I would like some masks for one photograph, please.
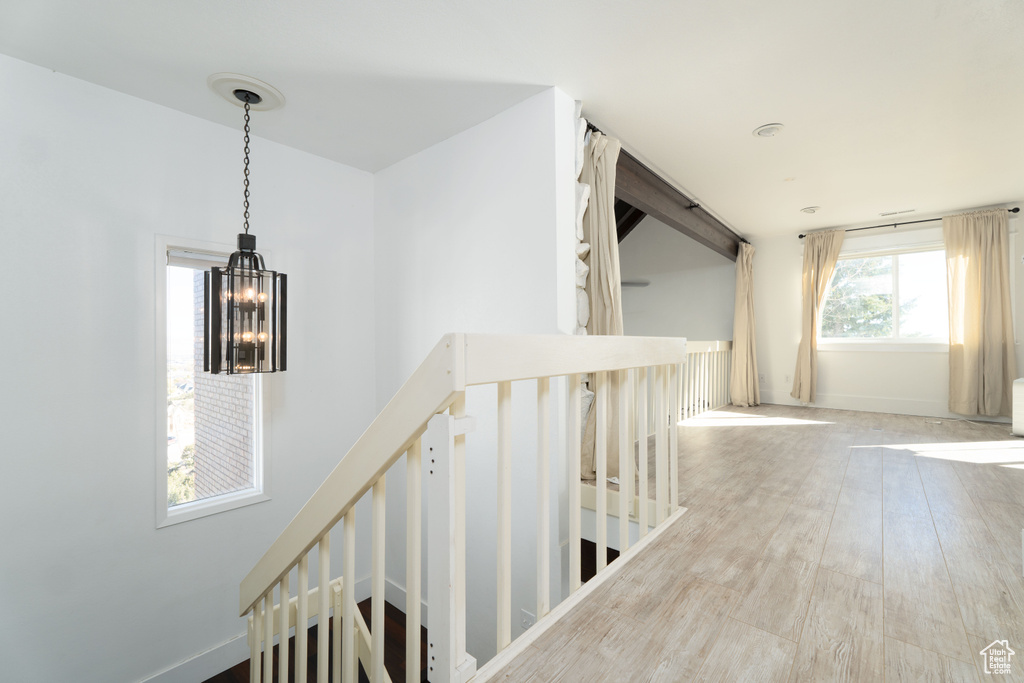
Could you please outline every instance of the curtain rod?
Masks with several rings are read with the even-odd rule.
[[[888,223],[880,225],[846,229],[843,232],[849,232],[872,229],[884,228],[891,227],[895,229],[897,226],[925,223],[930,222],[941,221],[943,218],[933,218],[914,221],[892,223]],[[1018,213],[1020,210],[1019,206],[1006,210],[1010,213]],[[805,234],[800,234],[797,238],[802,239],[807,235]]]

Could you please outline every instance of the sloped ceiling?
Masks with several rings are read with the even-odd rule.
[[[285,107],[254,119],[255,134],[369,171],[378,170],[491,116],[552,84],[584,102],[584,115],[623,141],[625,147],[743,235],[761,236],[875,221],[881,212],[909,209],[925,214],[1024,199],[1024,4],[1018,0],[820,0],[699,2],[542,0],[499,1],[179,0],[173,2],[6,0],[0,5],[0,53],[237,128],[240,113],[206,88],[206,76],[221,71],[245,73],[276,85],[288,99]],[[753,138],[753,128],[772,121],[786,124],[780,137]],[[809,204],[823,207],[813,216],[798,211]]]

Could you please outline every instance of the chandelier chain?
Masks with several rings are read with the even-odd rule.
[[[244,226],[244,230],[247,235],[249,231],[249,168],[250,116],[250,96],[246,92],[244,107],[245,112],[244,121]]]

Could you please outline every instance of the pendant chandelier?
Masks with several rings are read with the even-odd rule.
[[[237,235],[237,250],[230,257],[226,267],[213,267],[204,274],[204,370],[214,374],[224,373],[229,374],[268,373],[286,370],[287,348],[287,275],[266,268],[263,257],[256,251],[256,236],[249,234],[249,160],[250,107],[263,101],[261,94],[239,86],[231,90],[231,95],[244,106],[244,232]]]

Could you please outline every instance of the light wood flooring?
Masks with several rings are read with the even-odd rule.
[[[532,644],[499,678],[510,681],[1024,681],[1024,569],[1021,562],[1024,522],[1024,439],[1012,438],[1008,425],[768,405],[746,409],[729,408],[710,413],[680,428],[680,494],[687,513],[605,587]],[[998,638],[1016,651],[1010,676],[984,675],[979,651]]]

